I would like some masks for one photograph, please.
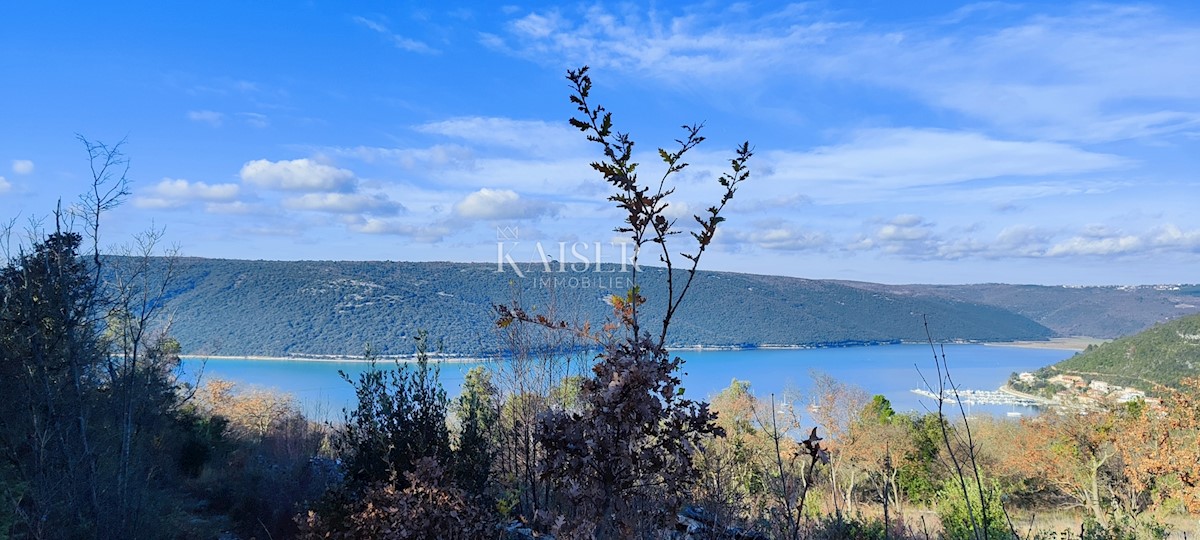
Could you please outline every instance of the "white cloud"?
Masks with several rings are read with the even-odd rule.
[[[1117,169],[1129,165],[1130,161],[1118,156],[1085,151],[1061,143],[999,140],[978,133],[940,130],[899,128],[895,129],[874,129],[858,131],[848,143],[817,148],[809,152],[769,151],[762,153],[765,164],[758,164],[772,172],[760,175],[777,184],[777,189],[793,194],[798,190],[813,198],[840,201],[882,200],[894,196],[895,190],[944,185],[984,179],[1022,177],[1041,177],[1085,173]]]
[[[399,49],[414,53],[429,54],[435,54],[440,51],[423,42],[393,33],[383,22],[366,18],[361,16],[355,16],[350,19],[357,24],[373,31],[383,36],[394,46]]]
[[[376,218],[370,217],[358,225],[353,227],[358,232],[369,234],[392,235],[405,236],[417,241],[430,243],[439,242],[454,231],[446,223],[429,223],[415,224],[402,221]]]
[[[905,214],[896,217],[886,224],[879,228],[876,235],[879,240],[887,242],[907,242],[924,240],[930,237],[930,229],[932,225],[919,216],[911,214]]]
[[[190,111],[186,114],[188,119],[195,122],[208,124],[213,127],[218,127],[222,125],[224,117],[223,113],[207,110],[200,110],[196,111]]]
[[[166,209],[179,208],[187,204],[182,201],[152,197],[134,197],[134,205],[139,208],[148,209]]]
[[[250,112],[240,112],[236,115],[244,122],[251,127],[260,128],[265,128],[270,126],[270,119],[265,114]]]
[[[1045,252],[1046,256],[1052,257],[1067,256],[1101,256],[1120,255],[1140,250],[1144,247],[1143,239],[1133,235],[1116,235],[1118,236],[1102,237],[1076,236],[1052,246]]]
[[[201,181],[193,182],[183,179],[164,178],[151,190],[155,194],[166,198],[187,199],[197,199],[209,201],[228,201],[236,198],[241,186],[232,183],[218,184],[208,184]]]
[[[1049,247],[1045,252],[1046,257],[1090,256],[1095,257],[1130,256],[1130,254],[1153,253],[1168,251],[1200,251],[1200,229],[1192,230],[1184,230],[1171,223],[1143,233],[1128,233],[1102,226],[1085,227],[1080,233]]]
[[[979,133],[928,129],[897,128],[864,130],[855,134],[852,141],[841,145],[824,147],[802,154],[782,152],[769,156],[777,173],[814,180],[848,180],[887,185],[929,185],[1008,176],[1042,176],[1081,173],[1113,169],[1129,164],[1127,160],[1118,156],[1085,151],[1059,143],[998,140]]]
[[[565,152],[582,152],[585,148],[586,140],[578,131],[565,123],[551,123],[542,121],[520,120],[496,117],[460,117],[426,124],[417,127],[417,131],[462,139],[472,143],[516,150],[530,155],[551,156],[560,156]]]
[[[0,195],[7,192],[12,188],[12,184],[6,180],[3,176],[0,176]]]
[[[828,246],[829,238],[825,233],[799,228],[792,224],[777,221],[760,223],[758,229],[751,231],[734,234],[735,239],[745,242],[749,242],[764,249],[793,251],[822,249]]]
[[[205,204],[205,211],[214,214],[221,214],[242,215],[254,213],[261,210],[255,206],[242,201],[231,201],[229,202],[213,202]]]
[[[972,227],[938,229],[934,223],[915,215],[903,215],[889,221],[869,235],[863,235],[846,244],[849,251],[877,251],[913,260],[955,260],[969,258],[992,260],[1021,258],[1026,259],[1124,258],[1137,257],[1159,257],[1164,254],[1193,252],[1200,253],[1200,229],[1185,230],[1172,223],[1141,231],[1130,232],[1099,225],[1057,229],[1021,224],[1007,226],[992,237],[979,237]]]
[[[557,66],[586,64],[686,86],[726,87],[732,83],[761,94],[764,80],[785,89],[836,82],[854,81],[903,92],[935,108],[959,113],[1022,136],[1064,141],[1099,142],[1183,133],[1200,127],[1200,28],[1191,19],[1146,6],[1084,4],[1063,9],[1047,5],[1007,6],[1003,17],[989,17],[996,9],[960,9],[947,17],[883,24],[847,19],[845,13],[799,5],[781,10],[769,9],[731,14],[735,8],[642,9],[593,7],[570,16],[567,11],[533,12],[509,21],[507,38],[485,34],[483,44]]]
[[[531,219],[554,213],[557,209],[553,205],[540,201],[531,201],[522,199],[517,193],[511,190],[483,188],[468,195],[454,206],[454,210],[457,215],[464,218],[493,220],[502,219]]]
[[[1184,231],[1176,225],[1172,224],[1167,224],[1154,231],[1148,237],[1149,244],[1156,247],[1173,248],[1177,248],[1190,251],[1200,252],[1200,229],[1189,231]]]
[[[825,59],[821,71],[830,75],[862,80],[908,90],[936,106],[957,111],[1011,130],[1055,139],[1099,142],[1172,133],[1200,126],[1200,112],[1195,105],[1200,96],[1200,65],[1193,60],[1200,56],[1200,28],[1147,7],[1089,5],[1061,15],[1034,14],[1015,24],[980,31],[977,25],[965,26],[971,30],[946,35],[944,27],[934,26],[904,32],[863,35],[844,50]]]
[[[30,160],[23,160],[20,159],[12,161],[12,170],[15,174],[22,175],[26,175],[32,173],[34,170],[34,162]]]
[[[464,146],[452,145],[435,145],[425,148],[389,148],[362,146],[354,147],[338,147],[322,149],[328,153],[334,155],[355,158],[369,163],[380,162],[386,162],[393,163],[405,169],[413,169],[419,167],[447,167],[470,168],[474,166],[474,153]]]
[[[284,199],[283,206],[290,209],[345,214],[395,215],[405,209],[400,203],[391,200],[383,194],[343,193],[309,193],[301,196]]]
[[[588,65],[634,72],[648,77],[679,81],[713,80],[732,75],[755,77],[770,72],[763,67],[791,65],[793,57],[826,40],[839,25],[800,16],[801,7],[773,8],[771,14],[761,17],[748,16],[733,5],[723,11],[702,12],[698,9],[688,9],[686,14],[674,16],[662,10],[640,11],[628,7],[616,13],[594,5],[573,21],[556,11],[541,13],[533,12],[509,22],[509,42],[495,35],[485,35],[482,40],[485,45],[560,65]]]
[[[141,208],[157,209],[174,208],[185,206],[193,202],[226,202],[234,200],[239,194],[240,186],[232,183],[220,184],[209,184],[199,181],[193,182],[183,179],[165,178],[150,189],[134,198],[134,205]]]
[[[353,191],[358,181],[352,171],[327,165],[308,159],[284,160],[274,162],[263,159],[248,162],[241,168],[240,175],[243,181],[263,188],[290,191],[329,192],[344,192]]]

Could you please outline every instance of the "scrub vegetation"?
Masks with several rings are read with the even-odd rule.
[[[934,355],[923,373],[940,406],[923,415],[896,414],[885,396],[870,396],[847,381],[818,376],[810,395],[756,396],[752,382],[736,381],[709,401],[687,394],[680,381],[681,360],[666,349],[689,311],[701,312],[692,320],[720,330],[724,307],[739,300],[704,296],[712,281],[698,269],[742,183],[750,181],[753,149],[747,142],[734,149],[710,206],[683,224],[667,217],[676,176],[687,167],[687,154],[704,141],[700,125],[685,126],[674,147],[659,150],[661,173],[648,181],[633,157],[634,141],[592,97],[587,67],[569,72],[576,127],[601,150],[593,167],[612,189],[609,199],[625,217],[616,229],[660,269],[629,272],[629,288],[606,295],[603,317],[521,297],[488,308],[478,335],[501,353],[493,367],[478,367],[467,376],[459,397],[450,400],[439,382],[436,335],[425,335],[400,315],[396,349],[415,351],[416,363],[393,363],[367,350],[372,369],[347,380],[358,398],[339,423],[319,424],[304,417],[293,398],[210,378],[188,385],[176,378],[180,350],[167,302],[182,290],[171,281],[179,258],[161,256],[157,233],[142,234],[119,258],[100,255],[100,218],[127,195],[122,148],[84,141],[93,163],[93,187],[77,206],[54,213],[54,224],[10,244],[0,286],[0,538],[734,538],[1111,539],[1163,537],[1185,517],[1200,514],[1200,380],[1179,374],[1178,384],[1161,392],[1161,408],[1134,401],[1081,415],[1048,413],[1018,422],[969,417],[958,407],[948,362],[918,320],[907,335],[926,336]],[[320,331],[319,320],[295,333]]]

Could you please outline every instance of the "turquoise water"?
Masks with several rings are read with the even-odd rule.
[[[683,380],[687,396],[694,398],[706,398],[728,386],[733,378],[750,381],[754,392],[761,398],[793,387],[804,395],[811,383],[811,373],[817,371],[826,373],[841,381],[862,387],[870,394],[884,394],[896,410],[924,412],[932,408],[930,401],[910,391],[923,386],[918,368],[933,382],[936,378],[931,351],[928,345],[882,345],[855,347],[812,349],[766,349],[723,351],[677,351],[685,359]],[[339,369],[354,377],[368,366],[360,362],[315,362],[275,360],[217,359],[184,358],[185,377],[195,377],[203,367],[203,376],[230,380],[246,385],[274,388],[295,395],[309,415],[324,418],[340,418],[342,408],[351,405],[354,395],[352,387],[338,376]],[[963,389],[994,390],[1006,381],[1011,373],[1036,369],[1072,356],[1072,351],[976,345],[945,345],[945,354],[955,381]],[[441,380],[451,397],[457,394],[465,373],[477,363],[442,363]],[[1013,411],[1030,414],[1031,410],[1006,406],[975,406],[970,413],[1003,414]]]

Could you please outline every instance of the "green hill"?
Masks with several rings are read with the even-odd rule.
[[[561,319],[600,322],[610,315],[608,296],[626,292],[628,275],[606,266],[599,272],[544,272],[540,265],[525,266],[523,278],[509,269],[500,273],[494,264],[403,262],[256,261],[186,258],[178,260],[166,307],[173,317],[172,333],[180,340],[186,353],[224,355],[360,354],[367,343],[380,354],[407,354],[413,352],[413,334],[425,329],[446,353],[481,354],[498,351],[492,305],[519,300],[541,313],[553,304]],[[673,327],[669,342],[675,346],[841,345],[925,339],[920,315],[927,314],[936,339],[976,341],[1040,340],[1053,336],[1052,330],[1003,308],[939,296],[871,291],[834,282],[733,273],[701,272]],[[642,282],[650,317],[662,313],[664,269],[645,267]]]
[[[1140,333],[1095,346],[1055,365],[1050,369],[1061,372],[1076,374],[1129,386],[1152,390],[1154,384],[1176,387],[1182,378],[1200,376],[1200,315],[1192,315],[1157,325]]]

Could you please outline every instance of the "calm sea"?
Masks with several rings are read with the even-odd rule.
[[[932,408],[930,401],[913,393],[911,389],[924,387],[918,368],[933,383],[936,379],[931,351],[928,345],[882,345],[855,347],[811,349],[767,349],[724,351],[676,351],[685,360],[683,381],[689,398],[706,398],[728,386],[733,379],[749,381],[755,394],[764,398],[772,393],[781,394],[787,389],[796,389],[803,396],[811,386],[813,372],[824,372],[843,382],[859,386],[868,393],[886,395],[898,412],[911,411],[924,412]],[[351,405],[354,395],[352,387],[338,376],[340,369],[353,376],[367,368],[363,362],[314,362],[279,360],[208,359],[184,358],[185,376],[195,377],[203,368],[203,376],[230,380],[243,385],[273,388],[293,394],[311,416],[340,419],[342,409]],[[1072,355],[1074,351],[977,345],[945,345],[945,355],[955,382],[963,389],[995,390],[1014,372],[1029,371],[1060,361]],[[450,396],[457,395],[465,373],[477,363],[442,363],[441,380]],[[975,406],[970,413],[1004,415],[1009,412],[1032,413],[1029,409],[1007,406]]]

